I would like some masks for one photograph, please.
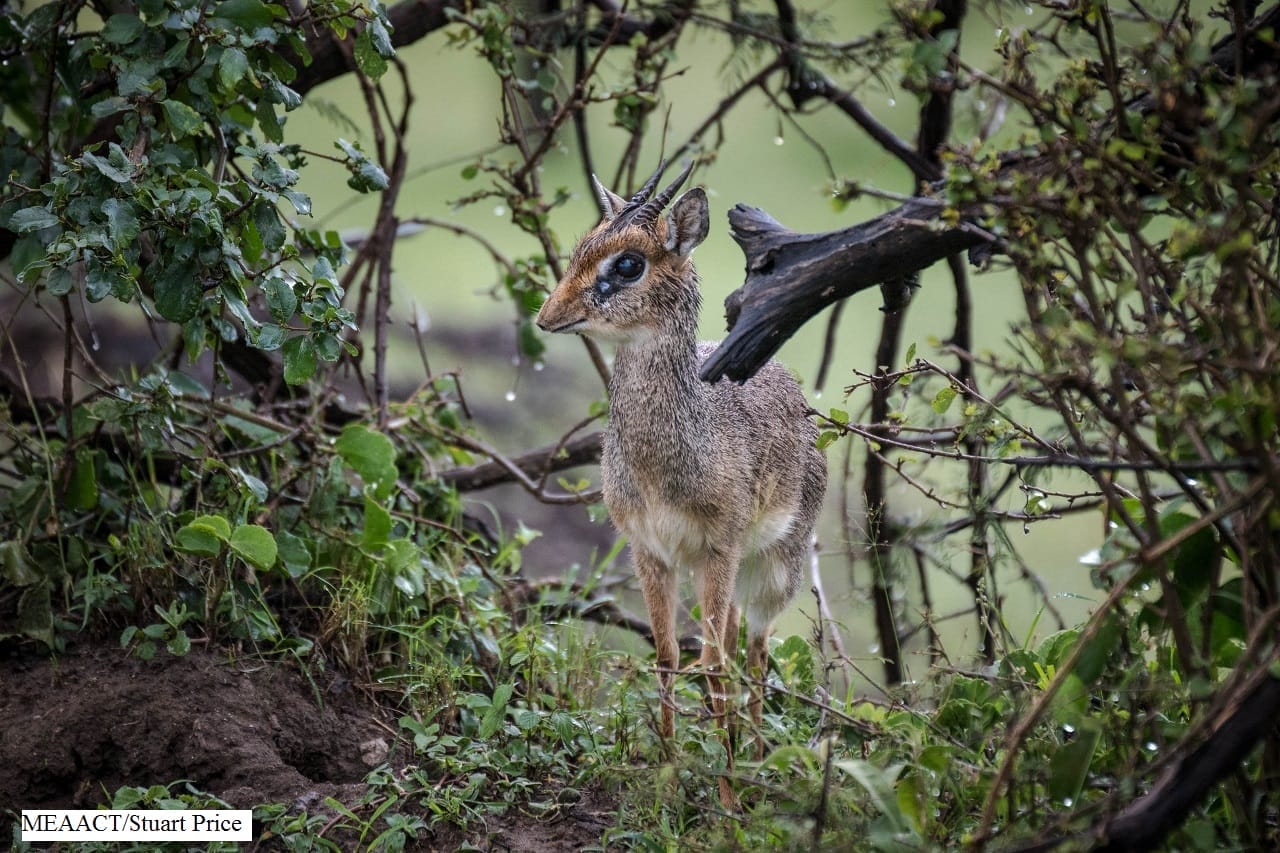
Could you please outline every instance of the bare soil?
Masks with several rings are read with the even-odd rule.
[[[327,796],[352,805],[366,789],[360,780],[374,767],[389,761],[402,767],[410,753],[397,743],[393,715],[370,704],[341,675],[304,676],[297,667],[195,650],[180,659],[161,652],[153,661],[141,661],[114,647],[87,647],[54,659],[19,654],[0,661],[0,838],[12,838],[10,822],[19,809],[36,807],[91,808],[103,803],[121,786],[147,786],[184,780],[238,808],[281,802],[316,814]],[[616,806],[605,793],[590,791],[555,823],[545,823],[514,810],[465,835],[447,826],[420,840],[419,850],[453,850],[465,842],[485,850],[573,851],[599,844],[604,830],[613,825]]]

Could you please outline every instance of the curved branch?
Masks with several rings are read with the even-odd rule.
[[[739,204],[728,213],[732,232],[747,260],[747,282],[726,299],[726,315],[731,333],[704,364],[701,376],[707,382],[726,377],[741,382],[749,378],[811,317],[830,304],[896,276],[924,268],[941,259],[984,243],[986,236],[972,227],[937,228],[936,221],[944,206],[940,200],[921,198],[910,200],[892,212],[850,228],[823,234],[801,234],[787,229],[761,209]]]

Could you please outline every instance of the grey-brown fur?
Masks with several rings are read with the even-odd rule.
[[[825,457],[815,446],[816,429],[805,415],[807,404],[792,374],[773,361],[744,384],[701,382],[697,369],[715,345],[695,342],[700,298],[690,252],[707,234],[708,208],[705,194],[696,187],[677,200],[665,218],[661,210],[687,175],[688,171],[652,200],[646,200],[657,180],[628,202],[597,184],[604,220],[577,246],[565,275],[536,318],[543,329],[591,334],[618,344],[610,392],[610,416],[602,459],[605,502],[615,525],[629,540],[653,629],[663,695],[661,734],[674,735],[674,711],[670,698],[671,672],[678,664],[674,619],[679,571],[688,569],[696,581],[703,626],[702,664],[712,678],[712,711],[728,726],[729,701],[716,677],[735,652],[739,611],[747,617],[748,671],[758,679],[763,673],[771,624],[797,592],[826,485]],[[761,713],[759,691],[752,690],[751,713],[758,726]],[[735,796],[723,779],[720,799],[729,808]],[[643,259],[643,275],[628,279],[638,259]]]

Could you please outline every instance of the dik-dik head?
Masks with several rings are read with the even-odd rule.
[[[664,216],[664,210],[693,168],[691,162],[667,188],[653,196],[663,165],[630,200],[623,199],[593,179],[604,218],[576,247],[564,276],[540,310],[536,322],[545,332],[576,332],[621,343],[670,327],[686,327],[696,319],[699,302],[696,277],[690,259],[693,249],[706,238],[709,226],[708,203],[703,189],[693,188],[680,197]]]

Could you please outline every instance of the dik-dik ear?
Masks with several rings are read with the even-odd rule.
[[[683,257],[688,255],[708,236],[709,226],[709,207],[706,195],[702,188],[696,187],[687,192],[675,202],[667,218],[668,230],[666,248]]]
[[[591,179],[604,220],[613,220],[626,204],[625,200],[605,187],[593,173]]]

